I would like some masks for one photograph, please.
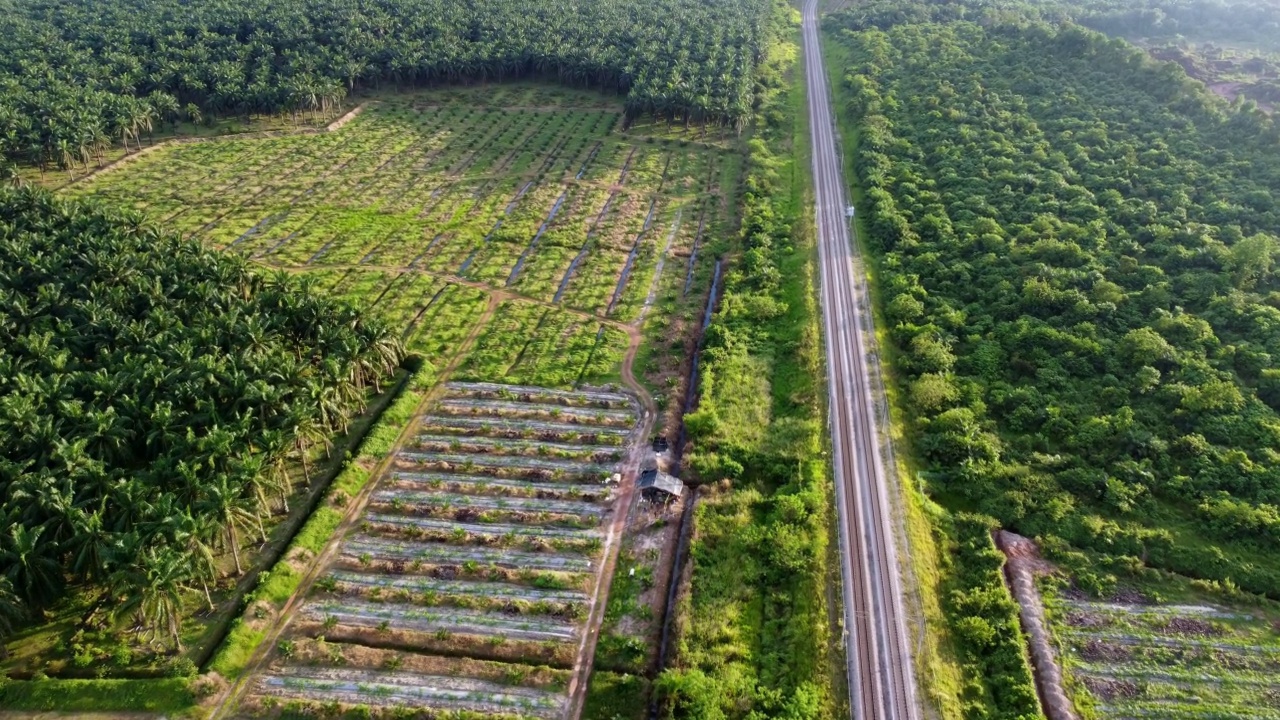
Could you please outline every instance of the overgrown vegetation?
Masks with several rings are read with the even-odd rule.
[[[284,509],[297,481],[306,481],[313,447],[326,446],[364,406],[369,393],[401,362],[400,342],[349,306],[319,297],[292,277],[255,272],[239,257],[218,254],[154,228],[135,214],[110,211],[81,202],[56,200],[42,191],[17,190],[0,193],[0,368],[0,489],[5,529],[0,547],[6,617],[39,621],[43,612],[74,591],[96,597],[87,618],[133,616],[159,643],[179,647],[186,598],[199,593],[210,606],[209,586],[228,573],[241,574],[243,545],[265,536],[264,519]],[[216,559],[225,550],[233,567],[220,567]]]
[[[686,417],[692,445],[687,461],[704,483],[723,481],[705,493],[697,508],[691,554],[692,588],[682,604],[675,661],[655,685],[668,709],[676,718],[817,717],[831,711],[826,595],[827,537],[831,521],[825,465],[820,459],[821,435],[816,320],[810,260],[812,246],[800,223],[805,173],[792,146],[802,134],[795,46],[781,10],[778,30],[785,38],[759,75],[762,120],[749,143],[741,235],[743,254],[726,274],[723,299],[707,333],[698,412]]]
[[[947,579],[944,606],[967,681],[964,687],[961,710],[965,718],[989,718],[993,720],[1032,720],[1042,717],[1025,651],[1025,640],[1019,624],[1018,606],[1006,587],[1001,571],[1006,558],[993,544],[991,533],[998,525],[995,519],[961,513],[951,516],[943,514],[934,518],[937,537],[944,559]]]
[[[873,0],[850,7],[832,17],[836,24],[856,30],[913,23],[970,21],[982,24],[1035,21],[1057,24],[1073,21],[1108,34],[1132,38],[1169,39],[1187,36],[1199,40],[1211,39],[1216,42],[1255,44],[1280,51],[1280,8],[1263,0],[1056,0],[998,0],[986,2],[938,2],[914,0]]]

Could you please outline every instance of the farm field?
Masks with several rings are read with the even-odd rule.
[[[622,103],[611,97],[529,83],[371,95],[330,131],[283,132],[172,141],[60,189],[63,194],[132,206],[184,236],[303,280],[321,295],[346,299],[394,328],[409,354],[420,355],[456,385],[414,424],[414,438],[396,454],[392,472],[368,497],[366,512],[303,607],[283,618],[289,639],[272,649],[269,672],[232,685],[245,710],[268,714],[299,703],[431,708],[541,716],[564,710],[571,679],[589,653],[582,634],[596,583],[612,495],[597,482],[624,460],[637,434],[639,400],[582,395],[583,388],[642,383],[655,398],[660,434],[679,421],[690,349],[720,260],[738,230],[735,202],[743,166],[742,147],[732,131],[640,119],[624,128]],[[362,671],[335,679],[329,666]],[[490,698],[479,704],[460,701],[463,695]]]
[[[286,629],[268,665],[248,683],[240,711],[263,715],[324,705],[375,710],[391,707],[556,718],[565,712],[572,672],[580,660],[581,640],[607,545],[616,486],[606,481],[622,466],[637,437],[640,405],[632,395],[611,390],[558,391],[522,386],[450,382],[425,414],[417,418],[404,446],[391,458],[365,506]]]
[[[1272,608],[1238,607],[1207,600],[1197,594],[1162,603],[1135,592],[1103,601],[1050,590],[1045,596],[1046,608],[1073,694],[1073,701],[1083,717],[1099,720],[1157,717],[1173,720],[1200,718],[1248,718],[1260,720],[1280,718],[1280,636],[1276,629],[1279,616]]]
[[[493,313],[458,377],[559,387],[613,380],[629,342],[627,330],[653,307],[697,296],[708,284],[716,242],[732,224],[731,202],[739,161],[728,131],[642,121],[624,130],[622,104],[611,97],[525,83],[374,96],[337,131],[174,142],[68,187],[65,192],[134,206],[185,235],[291,273],[305,273],[326,294],[348,298],[394,324],[410,351],[440,365],[478,322]]]

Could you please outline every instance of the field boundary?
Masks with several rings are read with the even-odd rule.
[[[630,344],[623,359],[621,372],[622,380],[637,396],[641,403],[643,416],[625,465],[621,471],[623,482],[605,546],[605,556],[602,561],[573,675],[568,688],[569,699],[566,715],[567,720],[578,720],[582,714],[594,665],[596,647],[607,607],[607,602],[634,498],[635,482],[644,454],[643,450],[657,418],[657,408],[652,396],[634,376],[634,361],[644,337],[637,324],[626,326]]]

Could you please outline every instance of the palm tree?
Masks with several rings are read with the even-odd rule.
[[[117,537],[107,530],[103,519],[105,504],[105,498],[98,511],[90,513],[79,511],[75,519],[75,534],[71,541],[72,563],[72,571],[78,576],[91,581],[99,581],[105,579],[106,569],[112,546]]]
[[[6,184],[16,188],[22,186],[22,180],[16,165],[8,162],[0,162],[0,184]]]
[[[21,524],[12,524],[0,543],[0,567],[5,568],[4,575],[19,595],[29,606],[37,608],[45,607],[61,595],[65,582],[59,563],[54,555],[55,547],[50,543],[41,542],[44,527],[31,528]]]
[[[174,536],[174,545],[182,547],[184,555],[191,567],[192,577],[199,581],[210,613],[216,609],[212,601],[208,583],[217,578],[216,560],[213,546],[205,539],[217,533],[216,527],[209,523],[203,523],[188,512],[180,516]],[[210,526],[214,528],[214,533],[209,531]]]
[[[243,570],[240,555],[240,534],[243,529],[255,521],[256,517],[245,500],[241,497],[240,488],[234,486],[226,474],[211,479],[205,489],[204,496],[197,509],[201,514],[214,520],[221,529],[221,539],[232,553],[237,576],[243,574]]]
[[[115,610],[117,618],[133,611],[137,617],[139,626],[150,630],[152,638],[167,633],[177,653],[182,650],[180,633],[183,595],[190,590],[188,584],[193,576],[189,561],[177,550],[169,547],[147,548],[136,564],[118,571],[113,577],[113,594],[122,600]]]
[[[15,594],[12,585],[7,577],[0,576],[0,640],[4,639],[19,624],[26,619],[26,608],[19,597]],[[0,657],[4,657],[4,650],[0,645]]]

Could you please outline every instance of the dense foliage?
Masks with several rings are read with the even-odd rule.
[[[1055,23],[1071,20],[1112,35],[1147,38],[1172,38],[1180,35],[1220,42],[1254,44],[1280,50],[1280,5],[1260,0],[967,0],[948,2],[933,0],[870,0],[833,15],[833,22],[849,29],[886,28],[897,24],[967,20],[985,24],[1015,21],[1038,20]]]
[[[1020,627],[1018,606],[1006,586],[1002,572],[1006,557],[994,545],[991,533],[997,524],[990,518],[962,513],[936,521],[935,525],[949,570],[944,607],[954,636],[959,658],[969,677],[982,678],[982,682],[967,682],[961,700],[963,717],[996,720],[1032,720],[1045,717],[1041,712],[1030,667],[1025,652],[1026,639]]]
[[[157,122],[212,113],[245,113],[318,108],[342,99],[350,88],[383,82],[423,82],[496,79],[540,75],[626,93],[628,112],[740,125],[751,113],[753,70],[764,53],[762,27],[771,9],[767,0],[642,0],[638,2],[543,2],[538,3],[371,0],[209,3],[178,0],[35,0],[15,4],[0,19],[0,151],[13,158],[65,164],[89,158],[106,142],[128,140]]]
[[[1280,278],[1273,272],[1280,232],[1280,137],[1273,122],[1250,106],[1230,113],[1174,64],[1159,64],[1128,44],[1075,26],[945,24],[900,24],[841,35],[852,60],[845,82],[852,98],[845,111],[860,119],[855,169],[866,198],[863,214],[882,270],[881,285],[918,433],[917,447],[934,469],[934,489],[1030,535],[1060,535],[1071,543],[1199,577],[1231,580],[1252,590],[1280,597],[1280,570],[1258,558],[1275,547],[1268,531],[1280,502],[1280,347]]]
[[[264,516],[288,502],[298,458],[306,475],[308,450],[344,429],[369,392],[401,362],[400,342],[347,306],[316,296],[293,277],[254,273],[239,256],[219,254],[146,225],[135,214],[123,214],[25,189],[0,192],[0,525],[0,571],[25,609],[46,609],[78,582],[101,590],[119,613],[136,611],[143,621],[177,643],[179,611],[186,594],[222,574],[215,561],[220,550],[241,570],[241,535],[262,536]]]

